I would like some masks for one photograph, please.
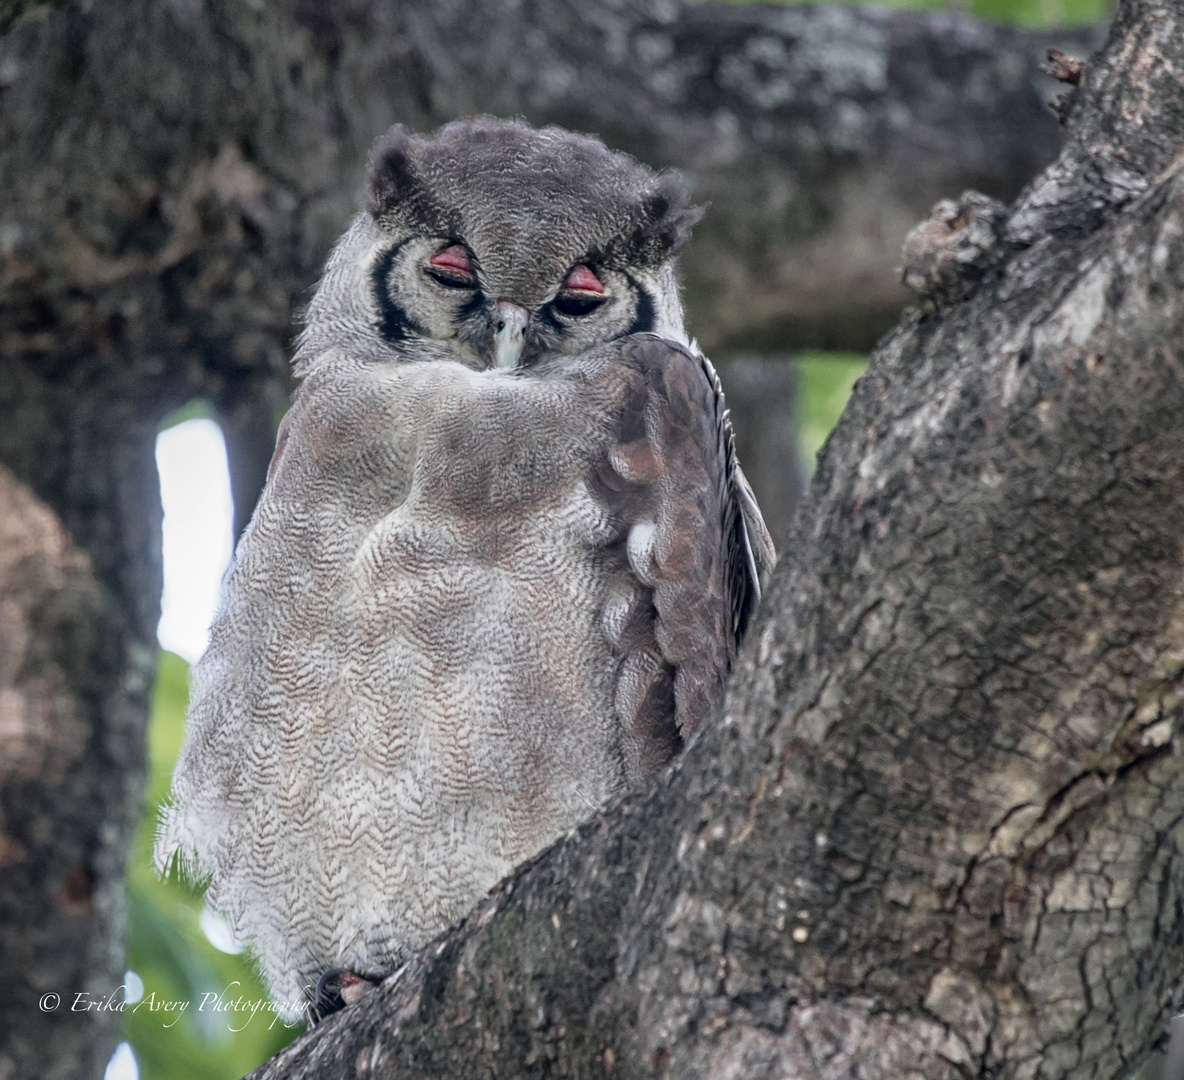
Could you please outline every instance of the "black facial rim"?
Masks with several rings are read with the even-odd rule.
[[[637,307],[634,320],[630,327],[625,331],[625,335],[637,333],[649,333],[654,331],[656,318],[654,301],[648,291],[642,287],[632,275],[626,273],[625,277],[632,289],[637,299]]]
[[[372,284],[380,315],[377,329],[387,341],[395,343],[407,340],[414,334],[422,337],[427,335],[391,297],[388,280],[392,268],[399,253],[408,241],[404,240],[387,250],[376,262],[371,275]]]

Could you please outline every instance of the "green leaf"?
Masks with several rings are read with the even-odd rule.
[[[817,455],[843,411],[855,382],[867,367],[868,357],[855,354],[814,352],[799,355],[796,359],[798,374],[798,444],[803,463],[810,472],[814,471]]]

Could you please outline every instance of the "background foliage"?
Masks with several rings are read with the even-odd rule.
[[[837,0],[852,3],[864,2],[864,6],[881,6],[922,10],[953,11],[972,15],[988,20],[1026,26],[1078,25],[1096,22],[1109,17],[1113,8],[1111,0],[882,0],[877,4],[868,4],[862,0]],[[782,2],[799,2],[799,0],[782,0]],[[742,3],[750,0],[729,0]]]

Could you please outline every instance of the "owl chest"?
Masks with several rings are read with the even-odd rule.
[[[587,491],[577,457],[534,432],[505,438],[479,456],[461,433],[445,428],[420,442],[407,498],[369,529],[354,558],[348,589],[352,638],[342,684],[354,747],[361,762],[373,762],[399,781],[398,804],[435,805],[442,815],[461,809],[562,824],[577,821],[621,784],[611,699],[617,663],[599,627],[608,574],[604,547],[610,529],[603,511]]]

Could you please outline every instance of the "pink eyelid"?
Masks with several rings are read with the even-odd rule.
[[[468,274],[472,273],[472,267],[465,249],[462,245],[453,245],[439,252],[428,261],[430,265],[451,269]]]
[[[570,271],[563,283],[564,288],[604,294],[604,286],[596,276],[586,267],[581,265],[574,268]]]

